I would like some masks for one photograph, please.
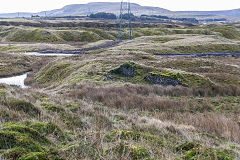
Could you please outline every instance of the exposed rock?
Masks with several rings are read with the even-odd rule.
[[[125,63],[118,68],[110,72],[112,73],[119,74],[129,77],[133,77],[137,76],[137,72],[136,74],[134,67],[129,63]]]
[[[154,84],[158,84],[160,85],[167,86],[171,85],[174,86],[181,85],[181,81],[179,80],[177,80],[166,77],[159,75],[154,75],[148,74],[145,78],[150,82]]]

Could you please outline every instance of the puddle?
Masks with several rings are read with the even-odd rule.
[[[16,85],[21,87],[22,88],[27,88],[29,87],[25,85],[24,82],[24,81],[27,77],[27,74],[29,73],[24,73],[24,74],[16,76],[9,77],[5,78],[0,78],[0,83],[2,83],[10,85]]]
[[[25,53],[25,55],[38,56],[72,56],[75,54],[70,54],[56,53],[46,53],[32,52],[27,52],[29,53]]]

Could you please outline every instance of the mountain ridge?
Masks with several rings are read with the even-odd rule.
[[[49,10],[51,11],[45,11],[34,13],[23,12],[11,13],[6,13],[0,14],[1,19],[2,18],[7,18],[26,17],[31,17],[32,15],[47,16],[67,16],[71,15],[75,16],[80,15],[90,15],[91,13],[104,12],[113,13],[117,15],[119,15],[120,2],[90,2],[92,3],[82,4],[73,4],[67,5],[59,9]],[[139,16],[143,14],[152,15],[164,15],[172,17],[192,16],[193,17],[199,15],[211,16],[234,17],[240,17],[240,9],[213,11],[172,11],[162,8],[158,7],[146,6],[142,6],[136,3],[131,3],[132,13],[135,15]]]

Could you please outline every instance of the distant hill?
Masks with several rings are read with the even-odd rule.
[[[181,14],[185,13],[186,14],[201,15],[215,15],[220,16],[235,17],[240,17],[240,9],[233,9],[235,10],[230,10],[214,11],[180,11],[176,13],[181,13]]]
[[[93,2],[95,3],[82,4],[78,4],[68,5],[60,9],[49,11],[47,13],[48,15],[52,16],[56,16],[75,15],[88,15],[92,13],[104,12],[113,13],[117,15],[119,14],[120,7],[120,3],[116,2]],[[154,7],[148,7],[139,5],[135,3],[131,3],[132,13],[136,15],[147,14],[162,14],[164,13],[169,14],[172,12],[170,11],[162,8]]]
[[[0,17],[5,18],[10,18],[25,17],[31,17],[32,13],[33,14],[35,13],[22,12],[19,12],[15,13],[6,13],[0,14]]]
[[[37,13],[19,13],[20,17],[31,17],[31,15],[34,15],[45,16],[45,14],[48,16],[59,16],[78,15],[88,15],[92,13],[104,12],[113,13],[117,15],[119,15],[120,5],[120,3],[116,2],[92,2],[94,3],[82,4],[76,4],[68,5],[60,9],[57,9],[49,11],[45,11]],[[155,7],[142,6],[135,3],[131,3],[132,12],[134,15],[151,14],[171,14],[172,12],[163,8]],[[0,17],[9,18],[11,18],[18,17],[18,13],[10,13],[8,14],[0,14]]]
[[[49,11],[45,11],[37,13],[26,13],[20,12],[19,14],[17,13],[12,13],[0,14],[0,17],[5,18],[14,18],[19,16],[20,17],[31,17],[31,15],[48,16],[70,16],[89,15],[92,13],[104,12],[113,13],[117,15],[119,15],[120,3],[118,2],[92,2],[94,3],[82,4],[76,4],[68,5],[60,9],[57,9]],[[171,17],[187,17],[198,18],[202,16],[202,17],[211,18],[215,16],[220,17],[225,17],[223,18],[230,17],[228,18],[235,17],[240,17],[240,9],[231,10],[217,11],[183,11],[175,12],[165,9],[157,7],[144,6],[134,3],[131,4],[132,12],[133,14],[137,16],[144,14],[149,15],[163,15]]]

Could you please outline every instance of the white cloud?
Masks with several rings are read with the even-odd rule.
[[[161,7],[167,9],[175,11],[178,10],[218,10],[233,9],[240,8],[240,1],[238,0],[184,0],[131,0],[131,2],[138,3],[142,5]],[[118,2],[121,0],[3,0],[5,1],[1,3],[0,8],[0,13],[13,12],[40,12],[38,11],[57,9],[69,4],[81,4],[91,2],[97,2],[95,1],[101,2],[105,1],[106,2]]]

